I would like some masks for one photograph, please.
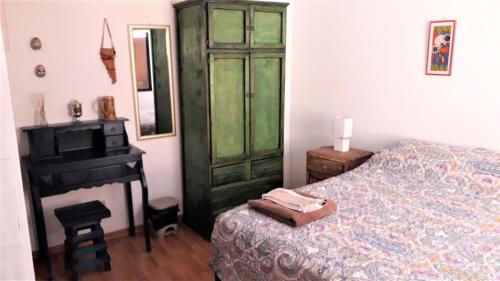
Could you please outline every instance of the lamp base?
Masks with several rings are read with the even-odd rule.
[[[341,152],[345,152],[349,151],[349,147],[350,141],[349,139],[335,139],[334,144],[334,150],[337,151]]]

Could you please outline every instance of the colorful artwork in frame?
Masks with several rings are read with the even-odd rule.
[[[456,20],[444,20],[442,21],[429,21],[428,49],[427,53],[426,74],[429,75],[439,75],[450,76],[452,67],[454,43]]]

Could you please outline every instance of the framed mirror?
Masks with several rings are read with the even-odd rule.
[[[172,79],[172,68],[170,34],[170,27],[165,25],[129,25],[129,44],[131,60],[132,83],[135,105],[137,138],[141,140],[175,135],[175,118]]]

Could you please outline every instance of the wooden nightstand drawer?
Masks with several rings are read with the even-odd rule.
[[[341,173],[343,172],[343,168],[344,166],[340,163],[318,157],[313,156],[309,156],[308,158],[307,169],[311,171],[319,172],[319,173],[336,175]]]
[[[309,170],[308,175],[309,181],[311,181],[310,179],[312,178],[316,179],[312,182],[318,181],[319,181],[332,177],[339,175],[343,173],[343,171],[339,171],[339,172],[333,174],[331,173],[326,173],[318,172],[313,170]]]
[[[355,149],[352,149],[346,152],[340,152],[333,150],[333,147],[321,147],[321,148],[313,150],[307,152],[307,183],[311,183],[322,180],[339,175],[355,168],[362,164],[372,156],[372,152]]]

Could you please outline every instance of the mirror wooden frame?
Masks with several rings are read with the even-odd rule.
[[[176,134],[176,127],[175,104],[173,89],[172,61],[171,42],[171,32],[169,25],[151,25],[129,24],[128,27],[129,51],[130,55],[131,72],[132,78],[132,91],[134,98],[135,121],[137,140],[144,140],[164,137],[175,136]],[[141,136],[140,112],[136,77],[136,67],[134,57],[134,51],[133,30],[135,29],[165,29],[166,46],[166,50],[168,62],[168,74],[170,82],[169,85],[172,128],[172,132],[168,133]]]

